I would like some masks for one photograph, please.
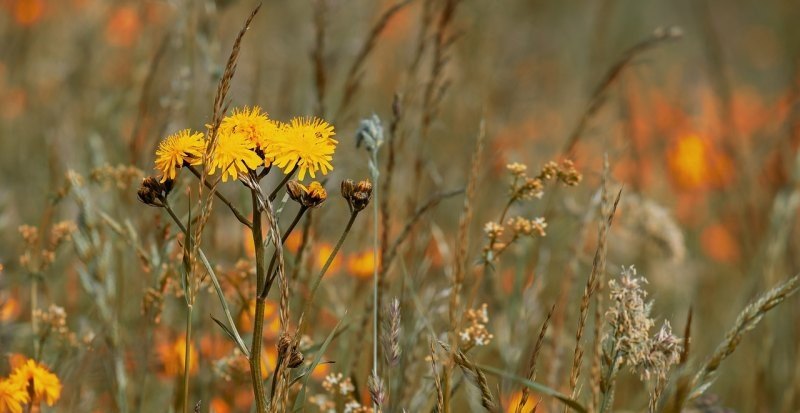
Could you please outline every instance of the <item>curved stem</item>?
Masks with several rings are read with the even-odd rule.
[[[269,200],[272,201],[276,198],[279,191],[287,182],[291,179],[298,168],[295,166],[284,178],[273,190],[270,194],[269,196]]]

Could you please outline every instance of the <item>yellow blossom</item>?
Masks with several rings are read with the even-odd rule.
[[[175,179],[176,175],[176,170],[186,163],[193,165],[197,165],[202,163],[202,157],[205,147],[202,133],[197,132],[193,132],[189,129],[185,129],[169,136],[160,143],[156,153],[155,168],[160,171],[162,176],[161,182],[165,182],[168,179]]]
[[[172,343],[164,343],[159,346],[158,351],[159,357],[163,365],[164,374],[169,377],[178,377],[184,374],[186,363],[186,342],[185,337],[180,337]],[[189,369],[189,374],[192,375],[198,371],[197,350],[193,343],[190,346]]]
[[[228,178],[238,179],[239,175],[247,173],[248,169],[255,169],[264,162],[254,151],[256,145],[244,134],[238,133],[218,134],[216,145],[211,156],[209,175],[213,174],[218,168],[222,170],[222,181],[226,182]]]
[[[29,402],[29,396],[25,387],[19,383],[9,380],[0,380],[0,413],[23,413],[23,406]]]
[[[280,125],[274,121],[269,119],[266,113],[262,112],[260,107],[256,106],[250,108],[246,106],[241,109],[234,109],[233,113],[222,120],[219,130],[219,135],[229,135],[235,133],[241,133],[259,149],[263,152],[277,137],[280,132]],[[269,166],[271,162],[271,158],[265,158],[264,162],[265,166]]]
[[[53,406],[60,397],[62,388],[62,384],[57,376],[51,372],[44,366],[35,362],[34,360],[28,359],[25,363],[15,369],[10,376],[9,380],[27,389],[29,385],[32,385],[31,393],[33,397],[32,403],[35,405],[44,402],[49,406]]]
[[[320,171],[323,175],[334,168],[330,163],[338,141],[332,138],[335,134],[332,126],[323,120],[316,118],[293,118],[289,124],[283,126],[280,133],[274,143],[265,150],[265,157],[272,159],[274,164],[288,174],[297,167],[299,180],[303,180],[307,172],[312,178],[316,178],[316,172]]]

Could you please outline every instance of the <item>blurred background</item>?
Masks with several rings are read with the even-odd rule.
[[[482,242],[481,227],[502,209],[508,162],[523,162],[536,172],[547,160],[571,157],[585,178],[580,187],[519,207],[524,213],[549,216],[548,237],[518,245],[497,269],[488,301],[495,341],[479,355],[483,363],[523,372],[528,347],[514,336],[536,336],[544,310],[554,304],[568,277],[567,302],[579,301],[596,245],[595,225],[582,222],[597,196],[605,153],[609,158],[613,191],[624,185],[623,198],[609,240],[609,273],[633,263],[648,280],[655,313],[681,333],[693,308],[691,359],[701,362],[722,339],[740,311],[755,296],[800,270],[796,213],[800,199],[800,109],[800,3],[786,0],[752,1],[693,0],[667,2],[634,0],[565,1],[461,1],[446,31],[450,40],[437,85],[442,97],[428,126],[419,102],[434,71],[430,52],[418,49],[433,32],[426,30],[425,0],[412,1],[391,15],[359,71],[359,91],[347,97],[347,75],[375,24],[396,1],[361,0],[265,1],[245,38],[229,97],[231,106],[259,105],[275,119],[317,114],[334,124],[340,142],[328,184],[333,200],[340,179],[368,177],[367,157],[352,138],[361,118],[376,114],[389,124],[394,94],[401,94],[404,107],[397,169],[389,197],[399,212],[389,228],[397,233],[407,219],[409,201],[435,192],[465,186],[480,122],[485,121],[486,143],[476,201],[471,251],[477,260]],[[128,404],[166,412],[171,396],[169,355],[183,325],[181,299],[167,294],[157,324],[141,314],[148,288],[158,288],[168,270],[148,272],[133,247],[141,243],[163,269],[177,265],[163,236],[165,217],[135,201],[140,172],[114,167],[127,164],[152,175],[155,145],[166,135],[187,127],[202,130],[212,115],[214,92],[236,34],[257,2],[241,0],[196,1],[0,0],[0,293],[0,353],[25,352],[30,308],[26,270],[18,261],[25,248],[16,227],[72,220],[94,247],[65,247],[42,277],[45,291],[39,307],[54,303],[66,308],[71,331],[102,336],[96,319],[112,320],[124,332],[59,351],[57,371],[67,384],[57,411],[116,411],[121,409],[112,359],[126,365]],[[798,411],[799,397],[800,302],[792,300],[769,316],[723,366],[710,403],[743,411]],[[346,244],[341,260],[323,284],[325,305],[313,339],[322,340],[348,308],[354,324],[330,347],[328,359],[346,359],[330,369],[367,369],[342,355],[356,345],[358,326],[366,308],[372,264],[369,220],[365,218]],[[399,294],[407,270],[421,292],[443,285],[454,241],[462,199],[448,199],[430,213],[390,274],[387,295]],[[207,317],[200,317],[199,358],[197,393],[218,401],[214,411],[248,411],[247,375],[221,385],[217,365],[233,348]],[[232,217],[215,214],[205,246],[222,270],[234,273],[250,251]],[[339,201],[314,215],[313,257],[324,257],[337,238],[346,206]],[[82,271],[116,277],[108,292],[109,319],[80,280]],[[562,364],[544,366],[539,380],[561,389],[572,346],[567,342]],[[631,53],[631,48],[664,32],[679,36]],[[577,304],[564,311],[566,341],[572,339]],[[63,195],[75,183],[69,169],[86,179],[81,195]],[[247,206],[247,194],[231,185],[221,190],[233,200]],[[210,293],[201,301],[201,314],[218,311],[216,298]],[[622,388],[617,398],[637,400],[635,379]],[[500,380],[500,399],[509,400],[518,388]],[[570,152],[564,147],[584,119],[578,141]],[[141,326],[153,327],[146,339],[134,333]],[[416,318],[412,305],[404,315],[410,324]],[[415,173],[414,159],[421,159],[422,173]],[[422,297],[435,308],[436,296]],[[246,316],[248,302],[236,305]]]

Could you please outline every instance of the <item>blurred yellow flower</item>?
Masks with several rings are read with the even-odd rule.
[[[242,134],[259,149],[263,152],[277,137],[280,132],[280,125],[274,121],[269,119],[266,113],[262,113],[261,108],[257,106],[250,108],[246,106],[241,109],[234,109],[233,113],[222,120],[219,131],[219,135],[228,135],[236,133]],[[269,166],[271,162],[271,158],[264,158],[264,165]]]
[[[329,243],[325,242],[321,242],[317,250],[315,261],[317,269],[321,269],[327,261],[333,252],[333,245]],[[334,274],[338,272],[341,266],[342,261],[342,257],[339,253],[334,258],[326,273],[327,275]]]
[[[14,319],[20,314],[21,310],[20,305],[17,299],[13,297],[9,297],[4,300],[0,299],[0,321],[9,321]]]
[[[709,142],[694,134],[689,134],[679,138],[668,152],[667,157],[670,174],[674,181],[681,189],[690,190],[701,190],[721,186],[730,181],[732,173],[732,162],[725,154],[717,149]]]
[[[175,179],[176,175],[176,170],[186,163],[193,165],[199,165],[202,161],[202,157],[205,147],[202,133],[197,132],[193,132],[189,129],[185,129],[169,136],[160,143],[156,151],[155,168],[161,172],[162,177],[160,182],[164,182],[168,179]]]
[[[333,126],[318,118],[293,118],[289,124],[283,126],[274,143],[266,149],[265,157],[272,159],[274,164],[280,168],[287,174],[296,168],[298,169],[298,179],[303,180],[307,173],[314,179],[317,171],[327,174],[333,167],[330,162],[338,142],[332,138],[335,134]]]
[[[32,383],[32,388],[31,393],[33,397],[32,404],[36,405],[44,401],[49,406],[53,406],[60,397],[62,388],[62,385],[58,377],[52,373],[44,366],[35,362],[34,360],[28,359],[25,363],[15,369],[10,376],[8,380],[26,388]]]
[[[159,357],[163,366],[163,371],[166,376],[171,377],[178,377],[184,374],[186,363],[186,342],[185,337],[180,337],[173,343],[164,343],[159,346],[158,351]],[[197,351],[196,346],[192,343],[190,347],[189,366],[189,374],[192,375],[197,372],[198,368],[197,359]]]
[[[373,276],[374,268],[376,261],[372,249],[351,255],[348,259],[347,266],[350,275],[360,278],[369,278]]]
[[[507,403],[505,403],[506,407],[506,412],[511,413],[515,413],[518,406],[522,399],[522,391],[515,391],[511,396]],[[532,413],[535,411],[542,412],[542,406],[538,405],[538,401],[530,395],[525,405],[521,410],[522,413]]]
[[[23,406],[29,402],[29,396],[25,386],[24,386],[9,379],[7,380],[0,380],[0,413],[22,413],[23,409]]]
[[[236,132],[236,133],[219,134],[216,145],[211,156],[209,174],[213,174],[218,168],[222,170],[222,181],[226,182],[228,178],[238,179],[239,175],[247,173],[248,169],[255,169],[264,162],[254,151],[256,145],[243,133]]]

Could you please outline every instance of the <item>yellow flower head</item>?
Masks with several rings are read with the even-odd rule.
[[[9,380],[0,380],[0,413],[23,413],[23,406],[29,402],[29,396],[25,387],[16,382]]]
[[[288,174],[297,166],[299,175],[298,179],[303,180],[307,172],[314,179],[316,171],[321,171],[323,175],[334,168],[330,162],[338,142],[332,138],[335,134],[332,126],[319,118],[295,118],[281,128],[281,132],[275,142],[269,146],[265,152],[265,157],[273,159],[274,164],[284,170]]]
[[[57,376],[51,372],[44,366],[29,359],[13,371],[8,380],[13,382],[27,390],[29,385],[32,385],[33,404],[44,402],[49,406],[53,406],[60,397],[62,388],[62,384]]]
[[[161,182],[165,182],[168,179],[175,179],[176,175],[176,170],[186,163],[193,165],[197,165],[202,163],[202,155],[205,149],[204,134],[197,132],[193,132],[189,129],[185,129],[169,136],[160,143],[156,153],[155,168],[160,171],[162,175]]]
[[[219,134],[216,145],[211,156],[209,174],[213,174],[219,167],[222,171],[222,181],[226,182],[228,178],[238,179],[239,175],[247,173],[248,169],[255,169],[264,162],[254,151],[256,145],[243,133],[230,133],[228,134]]]
[[[266,113],[262,113],[260,107],[256,106],[251,108],[247,107],[240,109],[234,109],[233,113],[222,120],[219,130],[219,135],[228,135],[236,133],[244,134],[249,141],[253,143],[255,147],[263,151],[274,141],[279,133],[280,125],[269,119]],[[271,159],[265,158],[265,166],[269,166]]]

